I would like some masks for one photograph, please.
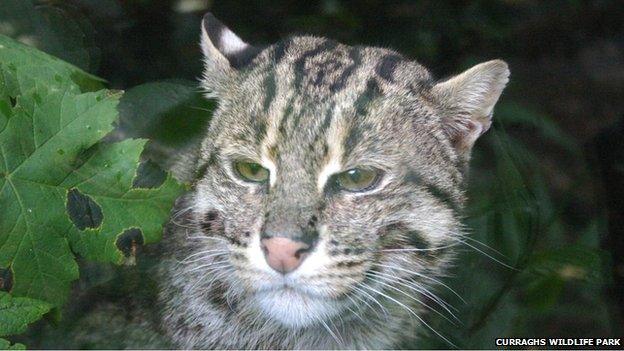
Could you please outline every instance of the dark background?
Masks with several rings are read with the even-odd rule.
[[[110,88],[127,90],[144,83],[174,79],[193,81],[201,74],[201,59],[198,45],[201,16],[210,10],[248,43],[269,44],[291,33],[323,35],[348,44],[362,44],[392,48],[429,67],[436,77],[444,78],[485,60],[500,58],[509,62],[512,78],[495,111],[493,128],[477,143],[471,176],[470,201],[466,216],[471,233],[457,266],[445,280],[462,298],[441,287],[438,291],[456,310],[452,310],[462,322],[454,324],[433,314],[426,321],[462,348],[493,348],[495,337],[624,337],[624,7],[622,1],[532,1],[528,0],[484,1],[326,1],[94,0],[49,1],[0,0],[0,32],[57,56],[107,80]],[[407,347],[447,348],[451,346],[424,329],[422,343]]]

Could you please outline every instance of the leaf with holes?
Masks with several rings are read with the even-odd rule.
[[[64,302],[69,291],[69,284],[79,276],[73,253],[79,253],[89,259],[119,263],[131,261],[138,245],[158,241],[174,199],[182,189],[170,176],[161,177],[159,183],[137,181],[149,167],[139,167],[139,156],[145,144],[145,140],[128,140],[113,144],[98,143],[100,139],[112,130],[112,123],[117,117],[119,94],[108,91],[85,92],[91,88],[79,85],[85,76],[52,58],[46,66],[44,53],[33,55],[37,70],[25,63],[32,58],[26,53],[36,50],[15,45],[20,49],[8,55],[6,41],[0,41],[0,57],[10,57],[9,64],[0,63],[0,210],[0,271],[11,272],[10,292],[14,295],[39,299],[57,306]],[[18,63],[16,57],[20,57],[24,62]]]
[[[133,262],[137,248],[143,244],[156,242],[160,239],[163,225],[167,218],[174,200],[180,193],[182,189],[169,175],[157,178],[153,177],[153,168],[139,165],[139,158],[145,144],[145,140],[128,140],[111,144],[99,144],[88,150],[87,159],[78,170],[68,175],[60,185],[67,190],[65,206],[70,219],[73,224],[69,232],[69,238],[75,251],[93,260],[121,263]],[[141,180],[147,178],[151,181]]]
[[[44,314],[48,312],[50,308],[49,304],[42,301],[28,298],[18,297],[13,297],[8,293],[0,291],[0,336],[4,336],[21,333],[25,331],[27,325],[41,318]]]

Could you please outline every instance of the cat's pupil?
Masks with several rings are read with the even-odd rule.
[[[258,175],[262,167],[259,164],[255,163],[249,163],[248,165],[250,173],[253,175]]]
[[[347,172],[347,173],[351,181],[356,184],[361,182],[363,176],[361,171],[357,169],[353,169],[348,171]]]
[[[363,168],[353,168],[336,175],[336,183],[339,188],[349,191],[361,191],[369,188],[374,185],[378,178],[379,172],[373,169]]]

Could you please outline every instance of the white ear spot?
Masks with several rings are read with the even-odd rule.
[[[223,54],[228,55],[234,54],[242,51],[249,46],[249,45],[240,39],[237,35],[227,28],[224,28],[221,33],[220,43],[219,47]]]
[[[238,69],[249,63],[260,51],[260,49],[247,44],[221,22],[210,13],[207,13],[202,20],[201,48],[204,55],[204,73],[202,79],[202,86],[206,91],[208,96],[212,98],[218,98],[222,89],[231,78],[236,75]]]

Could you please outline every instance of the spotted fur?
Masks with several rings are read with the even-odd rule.
[[[452,261],[457,244],[462,241],[462,213],[466,167],[473,142],[489,128],[493,107],[508,80],[507,64],[499,60],[486,62],[446,81],[437,82],[423,66],[389,49],[344,45],[328,39],[309,36],[290,37],[265,48],[251,47],[208,13],[202,25],[202,46],[205,56],[205,72],[201,83],[208,97],[219,101],[196,164],[192,190],[178,201],[164,240],[167,251],[160,273],[163,326],[176,346],[184,348],[323,348],[391,348],[423,331],[432,333],[422,318],[432,309],[444,313],[445,305],[432,291]],[[294,240],[309,240],[315,247],[298,269],[284,276],[268,267],[260,247],[260,237],[267,228],[277,228]],[[381,170],[382,176],[376,187],[359,193],[342,191],[333,186],[333,175],[357,166],[369,166]],[[247,184],[233,169],[234,160],[251,159],[271,171],[267,184]]]

